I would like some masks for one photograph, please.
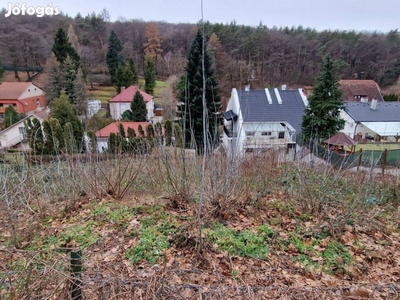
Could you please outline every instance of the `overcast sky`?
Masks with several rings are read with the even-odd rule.
[[[400,27],[400,0],[246,0],[203,0],[203,9],[204,19],[214,23],[221,23],[225,24],[234,21],[238,24],[256,26],[261,22],[269,27],[300,26],[313,28],[319,31],[327,29],[336,30],[376,31],[384,33]],[[127,20],[136,19],[141,19],[145,21],[165,21],[173,23],[195,23],[201,20],[201,0],[90,0],[16,0],[12,1],[0,0],[0,7],[8,8],[8,3],[26,2],[27,6],[46,6],[51,3],[70,16],[75,16],[79,11],[83,16],[94,11],[98,14],[103,8],[107,9],[111,17],[111,21],[116,21],[120,16]]]

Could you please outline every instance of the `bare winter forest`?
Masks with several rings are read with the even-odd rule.
[[[220,82],[222,94],[228,95],[233,87],[240,88],[249,83],[255,88],[279,86],[283,84],[293,87],[313,84],[313,79],[318,72],[324,54],[329,53],[340,63],[340,78],[345,79],[357,78],[373,79],[383,88],[395,83],[400,73],[400,35],[396,29],[387,33],[344,31],[318,31],[308,28],[299,27],[271,28],[261,25],[254,27],[239,25],[233,22],[229,24],[216,24],[206,23],[205,28],[210,50],[215,62],[216,73]],[[190,44],[194,36],[196,24],[171,24],[162,22],[151,24],[138,20],[122,20],[112,23],[108,21],[107,11],[84,16],[78,15],[72,18],[61,15],[39,18],[32,16],[14,16],[3,18],[0,28],[0,56],[4,65],[11,66],[44,66],[51,53],[55,31],[60,27],[67,31],[72,23],[80,50],[81,62],[88,72],[89,78],[105,85],[109,83],[106,76],[100,76],[107,72],[105,60],[108,38],[111,30],[115,31],[124,46],[122,53],[125,57],[132,57],[140,72],[143,67],[145,48],[148,42],[149,26],[152,35],[159,45],[157,52],[156,75],[162,78],[182,74]]]

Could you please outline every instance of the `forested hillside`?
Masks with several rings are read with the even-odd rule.
[[[283,84],[293,87],[312,84],[315,76],[319,71],[320,62],[325,53],[331,53],[333,58],[340,62],[340,78],[359,78],[374,79],[383,88],[396,82],[400,74],[400,33],[396,30],[386,33],[377,33],[349,31],[318,31],[308,28],[269,28],[260,24],[257,28],[248,26],[232,24],[205,24],[207,38],[223,94],[228,95],[232,87],[242,88],[246,84],[250,84],[254,87],[274,87]],[[115,31],[123,45],[122,55],[133,58],[138,68],[140,74],[142,73],[145,49],[152,43],[157,44],[156,70],[157,76],[165,78],[171,75],[179,75],[183,72],[189,47],[195,33],[195,24],[147,23],[139,20],[108,22],[107,10],[85,16],[78,15],[73,18],[60,15],[52,17],[16,16],[4,18],[4,9],[0,17],[2,21],[0,28],[0,55],[3,65],[12,66],[44,66],[51,53],[55,31],[61,26],[66,32],[72,23],[80,49],[81,61],[89,75],[105,85],[107,69],[105,59],[107,48],[107,40],[111,30]]]

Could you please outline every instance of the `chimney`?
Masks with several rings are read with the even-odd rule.
[[[123,92],[125,90],[125,86],[122,86],[121,88],[121,92]]]
[[[250,91],[250,85],[245,85],[245,91]]]
[[[376,99],[372,99],[370,107],[372,110],[376,110],[377,106],[377,104],[378,100]]]
[[[286,90],[287,86],[286,84],[283,84],[281,88],[282,90]]]

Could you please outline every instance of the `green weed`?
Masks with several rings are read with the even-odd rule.
[[[217,244],[222,250],[226,251],[232,255],[239,256],[246,256],[263,259],[266,259],[266,254],[270,251],[267,243],[270,239],[270,236],[265,232],[272,233],[264,227],[258,228],[258,229],[262,234],[257,235],[249,230],[239,231],[229,228],[227,228],[223,225],[219,223],[215,225],[214,229],[210,229],[206,231],[206,235],[209,239]]]

